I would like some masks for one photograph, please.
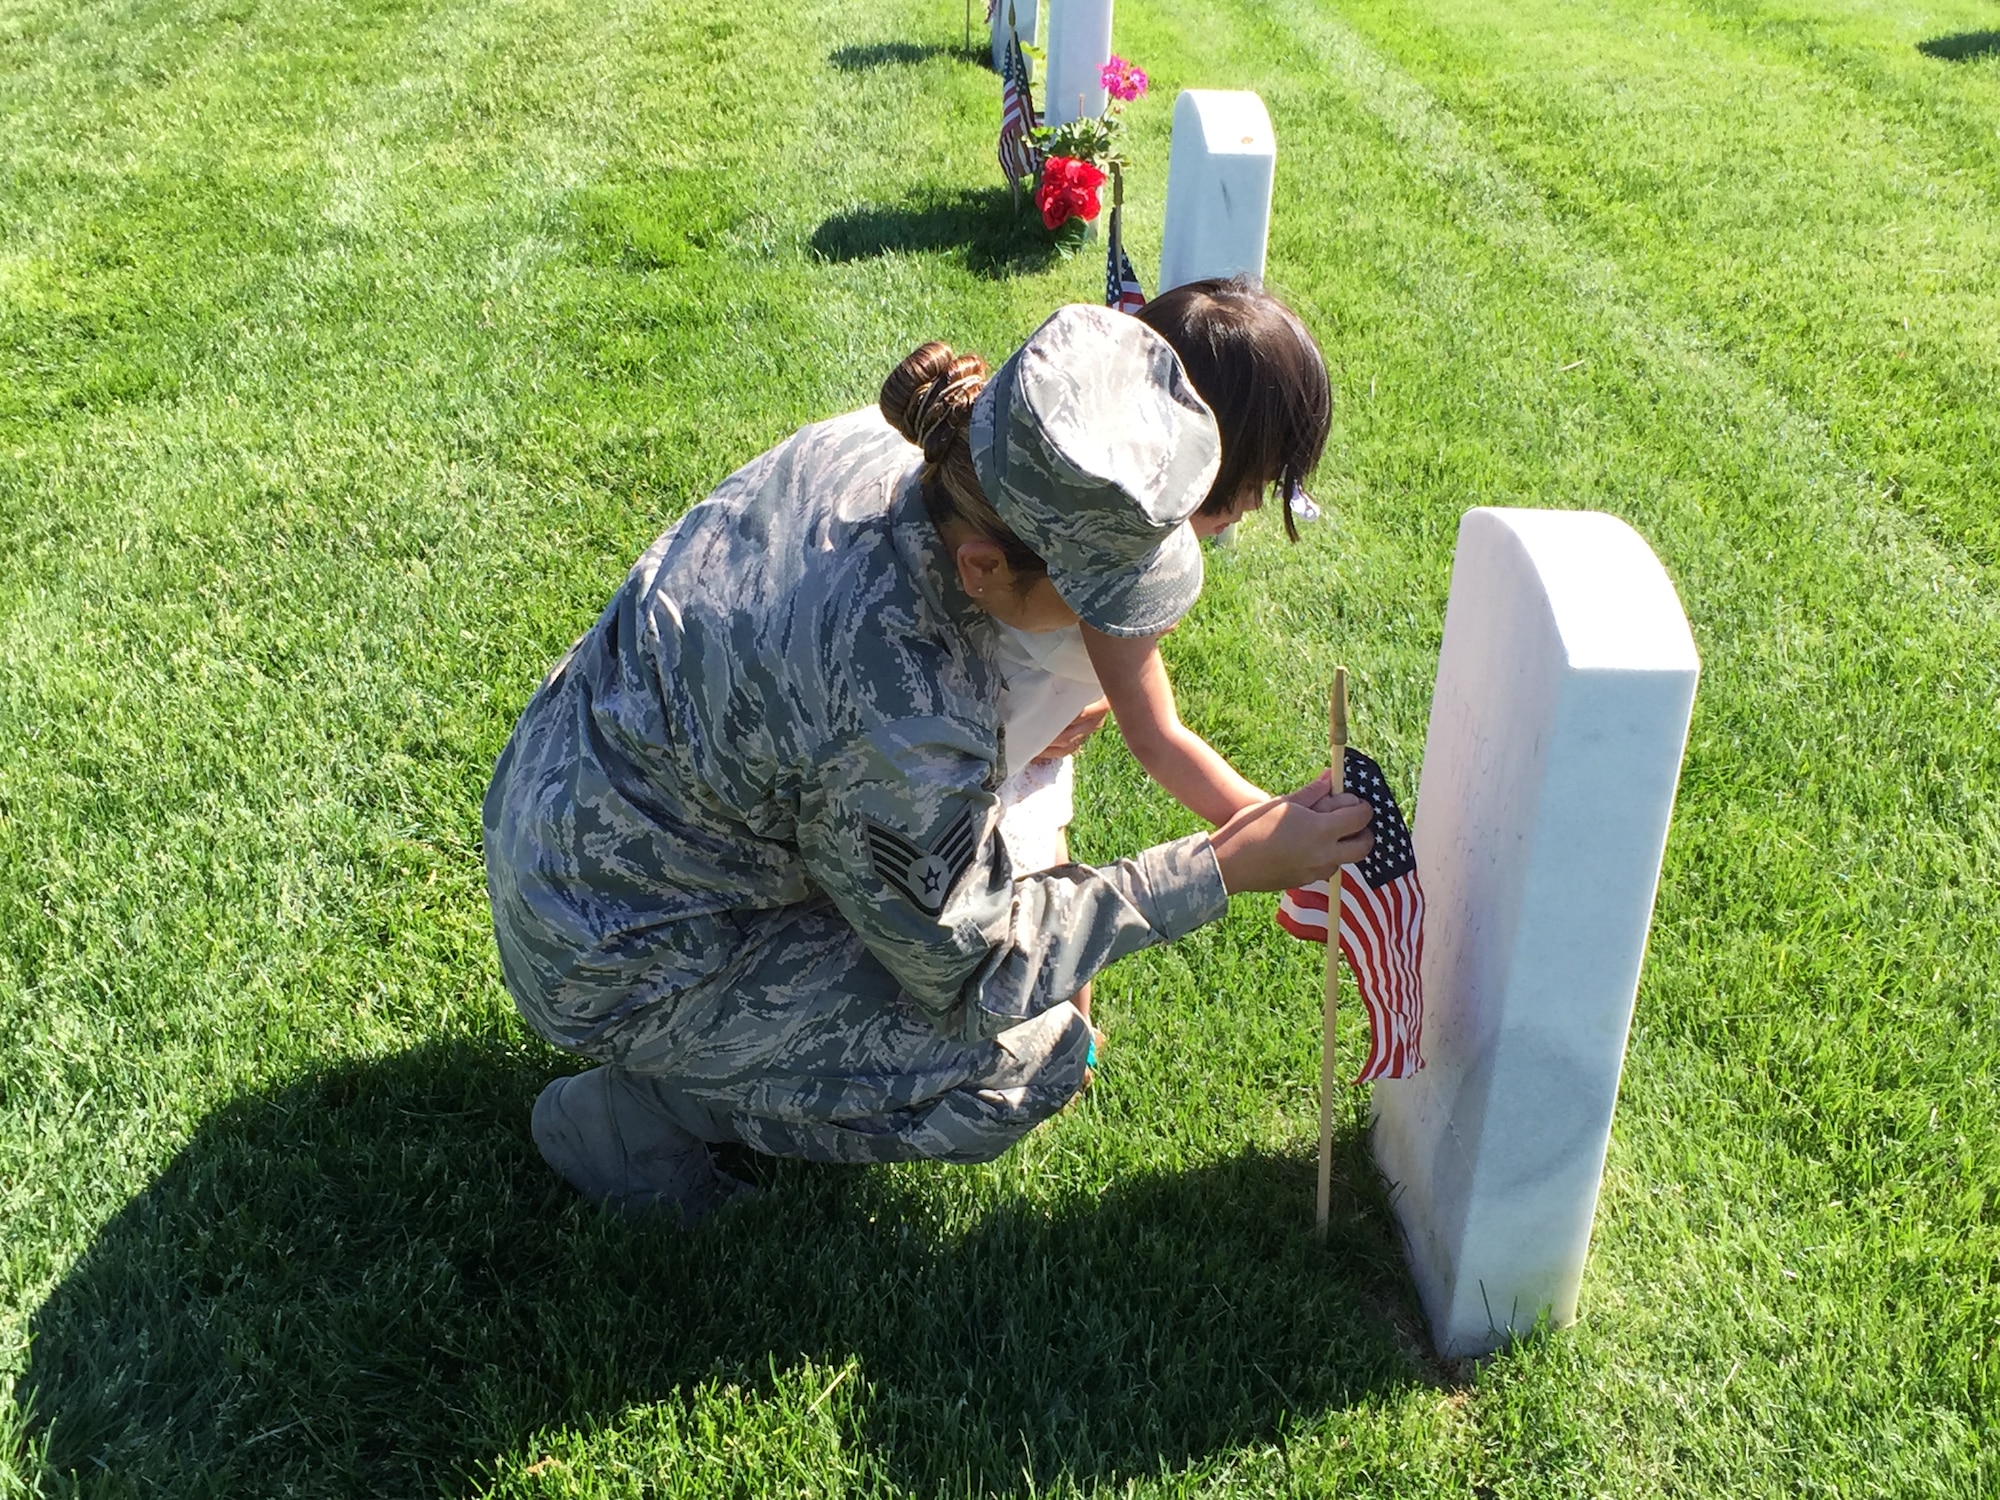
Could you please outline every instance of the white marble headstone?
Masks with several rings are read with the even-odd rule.
[[[1042,110],[1044,124],[1052,126],[1103,113],[1108,98],[1100,74],[1111,54],[1113,0],[1049,0],[1048,40]]]
[[[1159,287],[1163,291],[1193,280],[1244,273],[1260,279],[1264,274],[1273,189],[1275,142],[1269,114],[1256,93],[1239,91],[1184,90],[1175,105],[1164,218]]]
[[[1436,1348],[1449,1358],[1486,1353],[1545,1318],[1557,1325],[1573,1322],[1654,898],[1698,676],[1696,648],[1673,585],[1648,545],[1622,520],[1600,513],[1478,508],[1462,517],[1414,825],[1414,844],[1426,896],[1424,1070],[1413,1078],[1374,1085],[1374,1153],[1389,1183]]]
[[[1036,45],[1039,34],[1040,0],[1012,0],[1014,25],[1020,41],[1025,45]],[[990,31],[993,66],[997,74],[1003,69],[1005,49],[1009,35],[1009,0],[1000,0],[994,10]]]

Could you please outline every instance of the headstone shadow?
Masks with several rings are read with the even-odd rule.
[[[1936,37],[1919,42],[1916,49],[1930,57],[1953,62],[1965,62],[2000,53],[2000,30],[1983,30]]]
[[[973,46],[897,41],[843,45],[832,50],[828,55],[829,64],[838,71],[859,72],[889,67],[918,65],[939,56],[965,62],[990,64],[990,45],[983,25],[974,33],[978,40]]]
[[[909,1487],[1028,1494],[1057,1476],[1117,1482],[1277,1435],[1289,1421],[1440,1377],[1421,1354],[1394,1236],[1359,1138],[1344,1140],[1331,1241],[1310,1238],[1311,1162],[1249,1152],[1185,1171],[1144,1172],[1047,1211],[1007,1200],[963,1228],[937,1224],[939,1199],[916,1174],[775,1164],[766,1196],[690,1232],[628,1223],[584,1207],[545,1170],[526,1135],[527,1108],[551,1061],[530,1047],[434,1044],[380,1062],[346,1065],[225,1106],[102,1232],[33,1316],[30,1365],[15,1395],[47,1449],[52,1490],[156,1494],[410,1494],[464,1491],[548,1426],[589,1427],[719,1378],[767,1388],[780,1364],[857,1365],[871,1394],[856,1418],[887,1472]]]
[[[958,252],[965,266],[979,276],[995,279],[1039,271],[1052,264],[1060,252],[1032,204],[1024,196],[1018,208],[1005,188],[921,192],[896,205],[860,205],[829,217],[809,237],[812,253],[827,261],[843,263],[895,254]]]

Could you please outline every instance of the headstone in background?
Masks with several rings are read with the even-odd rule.
[[[1089,115],[1101,115],[1108,99],[1099,74],[1111,55],[1113,0],[1049,0],[1048,37],[1042,109],[1044,124],[1059,125]]]
[[[1040,0],[1014,0],[1014,25],[1020,41],[1025,45],[1036,45],[1039,34],[1039,14]],[[1009,0],[1000,0],[995,8],[991,26],[991,47],[994,71],[998,73],[1004,69],[1004,54],[1009,34]]]
[[[1374,1085],[1374,1154],[1388,1180],[1436,1347],[1447,1358],[1485,1353],[1546,1319],[1573,1322],[1625,1048],[1698,675],[1695,645],[1672,583],[1648,546],[1625,522],[1601,513],[1479,508],[1462,518],[1413,833],[1428,906],[1423,964],[1425,1069],[1413,1078]]]
[[[1274,135],[1267,110],[1255,92],[1184,90],[1176,101],[1170,154],[1159,283],[1160,292],[1196,279],[1245,273],[1261,279],[1265,268],[1275,157]]]

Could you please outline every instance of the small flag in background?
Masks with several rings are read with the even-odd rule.
[[[1002,118],[997,147],[999,162],[1011,185],[1034,176],[1040,164],[1040,153],[1028,134],[1039,125],[1032,101],[1031,80],[1017,34],[1010,31],[1003,64]]]
[[[1420,973],[1424,903],[1408,827],[1376,761],[1349,747],[1345,752],[1344,789],[1365,799],[1374,808],[1374,845],[1367,859],[1341,869],[1339,948],[1353,972],[1371,1029],[1370,1052],[1355,1082],[1413,1076],[1421,1067],[1422,998]],[[1282,893],[1277,923],[1295,937],[1323,943],[1327,940],[1329,893],[1326,881]]]
[[[1122,240],[1122,204],[1116,204],[1111,212],[1108,238],[1105,288],[1105,302],[1107,306],[1126,313],[1135,313],[1145,306],[1146,299],[1136,272],[1124,251]]]

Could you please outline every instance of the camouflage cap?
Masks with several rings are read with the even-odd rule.
[[[1109,635],[1156,635],[1174,624],[1196,600],[1202,584],[1201,548],[1187,518],[1198,508],[1219,470],[1220,435],[1211,411],[1196,393],[1172,348],[1150,326],[1105,306],[1070,305],[1055,312],[997,372],[975,403],[969,431],[973,462],[982,488],[1002,520],[1048,564],[1052,584],[1082,620]]]

